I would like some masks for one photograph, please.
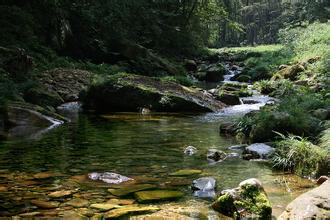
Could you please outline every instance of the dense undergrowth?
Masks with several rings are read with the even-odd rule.
[[[282,39],[283,47],[276,50],[271,50],[274,46],[269,46],[258,48],[247,48],[247,50],[258,50],[262,52],[260,58],[248,58],[245,62],[249,69],[245,72],[254,78],[257,69],[263,69],[262,74],[264,79],[255,83],[255,88],[262,93],[271,95],[279,100],[274,106],[266,106],[256,113],[250,113],[239,120],[236,125],[237,133],[246,140],[253,142],[273,141],[277,142],[278,147],[275,155],[273,158],[274,167],[279,168],[288,169],[300,175],[308,176],[318,174],[327,174],[329,163],[329,123],[325,120],[329,120],[330,114],[329,77],[330,37],[328,33],[330,32],[330,22],[322,24],[317,22],[304,28],[300,27],[287,30],[282,30],[280,34]],[[283,67],[288,72],[292,66],[297,65],[301,66],[301,70],[292,77],[280,76],[284,71],[277,70],[278,64],[288,64]],[[269,50],[273,51],[272,53],[264,52]],[[278,132],[285,135],[278,135]]]

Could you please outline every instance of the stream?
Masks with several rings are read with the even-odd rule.
[[[194,197],[190,187],[193,180],[199,177],[214,177],[217,181],[217,193],[224,189],[236,187],[242,181],[249,178],[257,178],[261,180],[273,206],[273,216],[278,216],[284,210],[286,205],[296,197],[314,186],[310,181],[291,175],[272,171],[271,167],[266,161],[246,161],[240,158],[230,158],[218,163],[208,163],[206,156],[208,149],[215,148],[229,153],[236,152],[227,148],[238,144],[234,138],[219,136],[219,126],[221,122],[234,120],[238,116],[259,108],[272,100],[268,97],[255,94],[251,99],[258,100],[258,103],[237,105],[229,107],[218,113],[196,114],[177,114],[155,113],[145,115],[134,113],[121,113],[98,116],[94,115],[76,114],[72,122],[57,127],[37,138],[15,139],[0,143],[0,216],[12,216],[24,213],[37,213],[41,216],[55,216],[67,210],[74,210],[87,216],[93,216],[98,211],[88,208],[74,208],[68,204],[72,198],[81,198],[93,203],[104,202],[114,197],[106,190],[111,187],[106,184],[92,182],[85,178],[87,174],[93,172],[115,172],[134,179],[139,183],[149,183],[154,184],[163,189],[174,189],[184,192],[184,197],[177,201],[156,203],[162,210],[157,214],[168,216],[184,215],[194,219],[222,219],[209,208],[211,201]],[[37,207],[29,202],[36,199],[48,199],[49,192],[67,190],[73,192],[71,196],[60,200],[61,204],[58,208],[48,210]],[[198,176],[174,177],[169,174],[182,169],[197,169],[203,171]],[[188,156],[183,153],[185,148],[191,145],[199,149],[195,155]],[[85,214],[89,210],[89,215]]]

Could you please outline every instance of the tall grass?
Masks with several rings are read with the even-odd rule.
[[[272,157],[272,162],[274,167],[294,172],[296,174],[302,176],[316,176],[324,165],[327,160],[327,152],[321,148],[313,144],[306,139],[301,137],[292,135],[286,136],[279,134],[281,136],[282,140],[277,143],[276,151]]]

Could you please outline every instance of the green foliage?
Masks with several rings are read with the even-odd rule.
[[[237,131],[242,132],[254,142],[272,140],[276,138],[273,132],[290,133],[297,135],[302,135],[315,138],[322,129],[322,125],[320,119],[314,118],[311,113],[312,111],[320,108],[324,108],[330,104],[328,99],[326,99],[321,95],[305,89],[297,89],[281,97],[282,99],[277,105],[269,107],[264,107],[260,112],[253,114],[249,114],[239,119],[236,125]]]
[[[280,79],[282,80],[275,80],[277,81],[269,80],[264,80],[258,81],[254,84],[254,88],[255,88],[263,94],[269,94],[270,96],[279,98],[282,97],[286,97],[290,95],[295,93],[297,89],[296,88],[294,84],[294,83],[289,80],[285,79]]]
[[[168,82],[173,82],[178,83],[185,86],[190,86],[194,85],[194,83],[192,79],[187,77],[188,76],[181,75],[177,75],[175,76],[169,76],[161,77],[161,81]]]
[[[281,42],[294,53],[294,57],[293,61],[299,61],[306,60],[313,57],[320,56],[324,59],[327,54],[329,54],[330,48],[330,38],[329,34],[330,30],[330,22],[324,23],[320,23],[316,22],[305,27],[287,28],[280,30],[279,34]]]
[[[329,120],[326,124],[327,129],[322,132],[321,135],[319,142],[319,146],[323,149],[325,149],[329,154],[330,150],[330,125]]]
[[[303,176],[315,176],[318,172],[320,168],[322,163],[327,160],[327,155],[326,151],[315,145],[314,145],[306,139],[298,136],[290,135],[286,137],[284,135],[280,135],[282,140],[277,143],[276,151],[272,157],[272,162],[274,167],[282,169],[291,171],[298,175]]]

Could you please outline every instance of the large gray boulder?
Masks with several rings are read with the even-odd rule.
[[[165,82],[154,78],[143,76],[128,74],[119,74],[108,77],[99,83],[92,85],[83,97],[83,107],[86,109],[92,109],[101,112],[120,112],[122,111],[135,112],[139,109],[147,107],[152,111],[165,112],[203,112],[218,111],[226,106],[222,102],[215,100],[208,92],[198,90],[200,89],[189,88],[173,82]]]
[[[294,200],[287,206],[285,211],[279,216],[278,220],[289,220],[312,219],[330,219],[330,180],[328,180],[320,186],[312,190],[301,195]]]

